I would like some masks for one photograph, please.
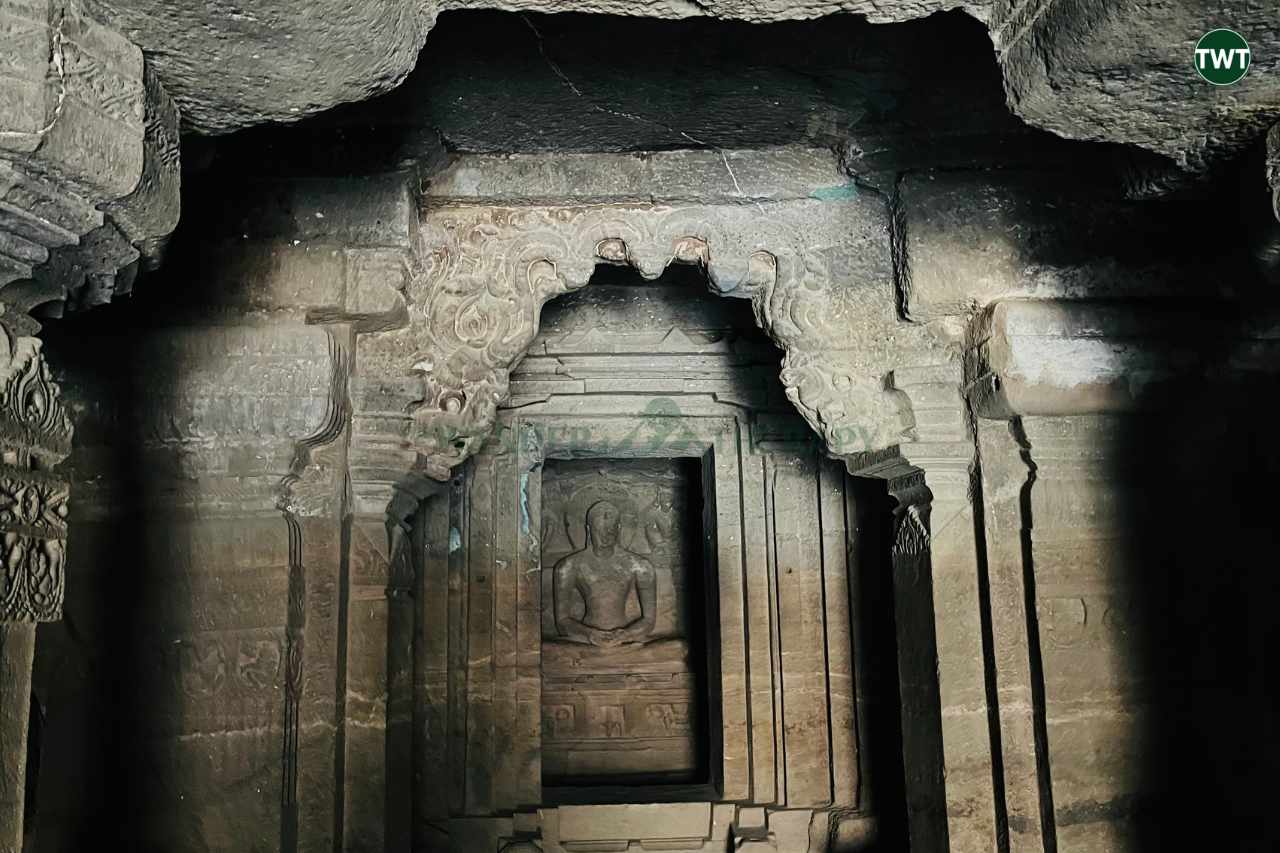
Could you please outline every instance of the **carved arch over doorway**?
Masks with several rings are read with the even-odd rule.
[[[895,509],[890,551],[895,575],[903,584],[894,606],[912,616],[909,666],[933,672],[932,527],[961,530],[972,461],[957,358],[933,328],[901,320],[895,295],[889,207],[882,196],[843,183],[833,187],[809,180],[841,181],[828,152],[757,152],[732,159],[747,193],[722,187],[725,165],[715,152],[674,152],[642,158],[586,157],[591,186],[567,191],[532,158],[473,158],[452,177],[433,178],[419,209],[416,240],[399,306],[357,339],[350,466],[356,511],[351,557],[354,573],[388,579],[387,708],[388,754],[409,755],[416,729],[409,715],[413,692],[416,565],[410,543],[428,500],[450,494],[449,473],[478,450],[493,429],[513,369],[534,343],[543,304],[586,285],[600,263],[624,264],[653,280],[672,263],[699,264],[716,295],[751,299],[756,321],[785,352],[780,377],[793,405],[853,474],[885,481]],[[910,796],[921,806],[912,832],[934,832],[945,814],[939,773],[926,773]],[[916,767],[940,767],[940,741],[931,724],[903,743]],[[913,714],[936,721],[938,694],[923,675]],[[782,189],[753,190],[749,167],[759,157],[761,184],[791,170],[805,172]],[[413,785],[388,785],[388,804],[401,816],[412,814]],[[656,176],[654,199],[636,199]],[[910,442],[910,463],[900,450]]]
[[[506,398],[509,374],[535,340],[541,308],[550,299],[586,286],[598,263],[628,264],[653,280],[672,262],[702,265],[714,294],[751,300],[757,322],[785,352],[780,376],[788,397],[834,456],[883,451],[911,438],[914,421],[906,395],[890,387],[889,376],[907,339],[924,344],[922,331],[896,322],[884,201],[873,197],[839,205],[810,199],[774,205],[670,206],[666,205],[446,208],[428,213],[420,234],[420,269],[410,285],[408,330],[414,347],[409,366],[419,383],[408,437],[421,471],[438,481],[478,449],[492,429],[500,403]],[[848,238],[826,245],[811,232],[829,216],[849,226]]]

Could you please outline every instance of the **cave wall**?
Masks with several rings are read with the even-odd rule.
[[[1247,819],[1272,756],[1248,732],[1265,727],[1265,657],[1239,653],[1267,645],[1267,581],[1252,556],[1273,547],[1255,472],[1275,469],[1248,399],[1268,382],[1274,336],[1239,246],[1221,231],[1197,229],[1199,206],[1122,203],[1058,174],[940,173],[908,176],[891,198],[848,187],[828,152],[665,153],[459,159],[424,185],[414,173],[234,181],[211,174],[207,208],[179,234],[154,299],[46,328],[49,351],[76,426],[66,620],[39,629],[35,676],[41,746],[28,843],[35,850],[78,850],[88,838],[127,837],[136,850],[401,850],[435,826],[414,825],[414,811],[437,796],[434,776],[414,777],[415,750],[434,741],[414,717],[422,608],[447,605],[405,577],[396,523],[408,517],[423,559],[447,562],[441,500],[461,488],[406,476],[435,446],[415,436],[435,389],[424,381],[429,297],[442,293],[458,263],[504,261],[557,261],[557,273],[582,288],[602,262],[628,264],[654,277],[675,257],[750,292],[756,279],[749,252],[771,247],[770,227],[733,230],[762,207],[805,236],[794,244],[839,259],[821,285],[847,289],[870,348],[851,335],[843,361],[879,378],[911,415],[894,448],[840,452],[859,538],[850,561],[895,640],[885,656],[856,664],[879,689],[865,707],[890,705],[894,746],[866,787],[891,792],[870,813],[899,815],[915,849],[984,850],[1006,835],[1016,848],[1142,850],[1168,836],[1167,813],[1207,795],[1238,823],[1203,832],[1221,845],[1267,838],[1268,829]],[[572,370],[522,353],[539,339],[532,324],[526,342],[495,363],[510,401],[493,409],[494,422],[574,397]],[[812,837],[813,850],[861,849],[866,837],[796,819],[771,804],[705,836],[711,845],[736,837],[767,850]],[[688,194],[679,233],[706,241],[659,246],[643,232],[662,181]],[[772,375],[788,404],[824,423],[835,391]],[[585,208],[606,222],[559,257],[560,223]],[[532,256],[506,251],[502,231],[529,220],[546,226]],[[1215,286],[1194,312],[1181,296],[1206,278]],[[706,387],[716,406],[741,407],[729,388]],[[512,804],[512,834],[538,831]],[[1178,757],[1204,781],[1180,785]],[[871,428],[851,404],[844,423]],[[495,381],[468,373],[464,390]],[[409,494],[408,514],[387,511]],[[482,428],[467,453],[486,447]]]

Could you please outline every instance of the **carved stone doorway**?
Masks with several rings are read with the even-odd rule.
[[[888,539],[872,520],[888,523],[888,496],[862,498],[839,462],[825,458],[816,437],[794,410],[774,372],[781,354],[756,327],[746,301],[712,299],[696,266],[649,281],[604,266],[588,287],[549,303],[528,354],[510,373],[510,397],[497,412],[495,432],[451,480],[447,499],[431,501],[417,519],[422,637],[416,650],[415,730],[427,732],[414,759],[420,768],[447,768],[447,781],[415,804],[415,822],[492,833],[493,843],[555,833],[548,821],[568,808],[610,809],[612,804],[666,803],[654,819],[679,824],[699,809],[780,807],[812,814],[838,809],[892,826],[903,805],[892,770],[881,772],[881,793],[874,797],[865,779],[874,755],[900,764],[892,626],[862,598],[856,566],[887,596]],[[560,617],[608,627],[618,622],[586,617],[582,592],[559,613],[556,570],[589,550],[587,515],[603,501],[620,511],[619,540],[609,559],[653,568],[658,612],[647,642],[606,649],[565,643]],[[626,622],[640,618],[638,595],[628,587]],[[658,827],[632,840],[669,844]]]

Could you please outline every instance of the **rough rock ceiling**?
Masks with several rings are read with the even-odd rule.
[[[439,139],[458,152],[641,151],[702,147],[728,150],[799,144],[841,150],[852,173],[880,186],[895,173],[915,168],[1080,163],[1081,147],[1093,155],[1108,147],[1076,144],[1029,127],[1007,111],[999,72],[982,24],[960,12],[944,13],[886,28],[852,16],[758,26],[740,22],[643,20],[580,14],[522,16],[479,10],[443,15],[432,33],[422,62],[398,89],[386,95],[336,109],[278,134],[251,133],[249,162],[261,162],[264,144],[284,145],[281,167],[343,147],[334,169],[350,172],[372,157],[412,159]],[[923,58],[906,66],[897,60],[905,54]]]
[[[450,10],[483,8],[546,13],[578,12],[676,19],[703,16],[756,23],[809,19],[842,12],[866,15],[870,20],[887,23],[920,17],[936,11],[968,7],[977,12],[987,4],[957,0],[711,0],[475,0],[317,0],[302,5],[292,0],[257,0],[242,3],[212,0],[89,0],[96,15],[125,32],[152,59],[167,89],[180,105],[188,128],[216,134],[267,121],[287,121],[343,103],[358,101],[393,88],[411,71],[439,13]]]
[[[219,0],[90,0],[94,14],[122,30],[147,52],[191,130],[216,134],[267,121],[285,121],[387,91],[403,81],[415,64],[438,15],[450,9],[486,8],[533,12],[584,12],[667,18],[710,17],[756,23],[815,18],[840,12],[862,15],[876,23],[903,21],[959,7],[987,24],[1000,61],[1012,110],[1031,124],[1067,137],[1133,144],[1169,157],[1185,169],[1196,172],[1258,140],[1280,116],[1280,37],[1273,4],[1236,0],[1208,4],[1200,0],[869,0],[599,0],[571,3],[558,0],[317,0],[304,5],[278,0],[238,3]],[[1254,49],[1253,70],[1240,84],[1219,89],[1199,81],[1191,67],[1192,47],[1201,34],[1222,25],[1242,31]]]

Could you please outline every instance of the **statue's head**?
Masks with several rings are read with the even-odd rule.
[[[586,525],[588,542],[597,547],[610,548],[617,544],[619,538],[621,513],[615,505],[608,501],[602,500],[592,505],[586,515]]]

